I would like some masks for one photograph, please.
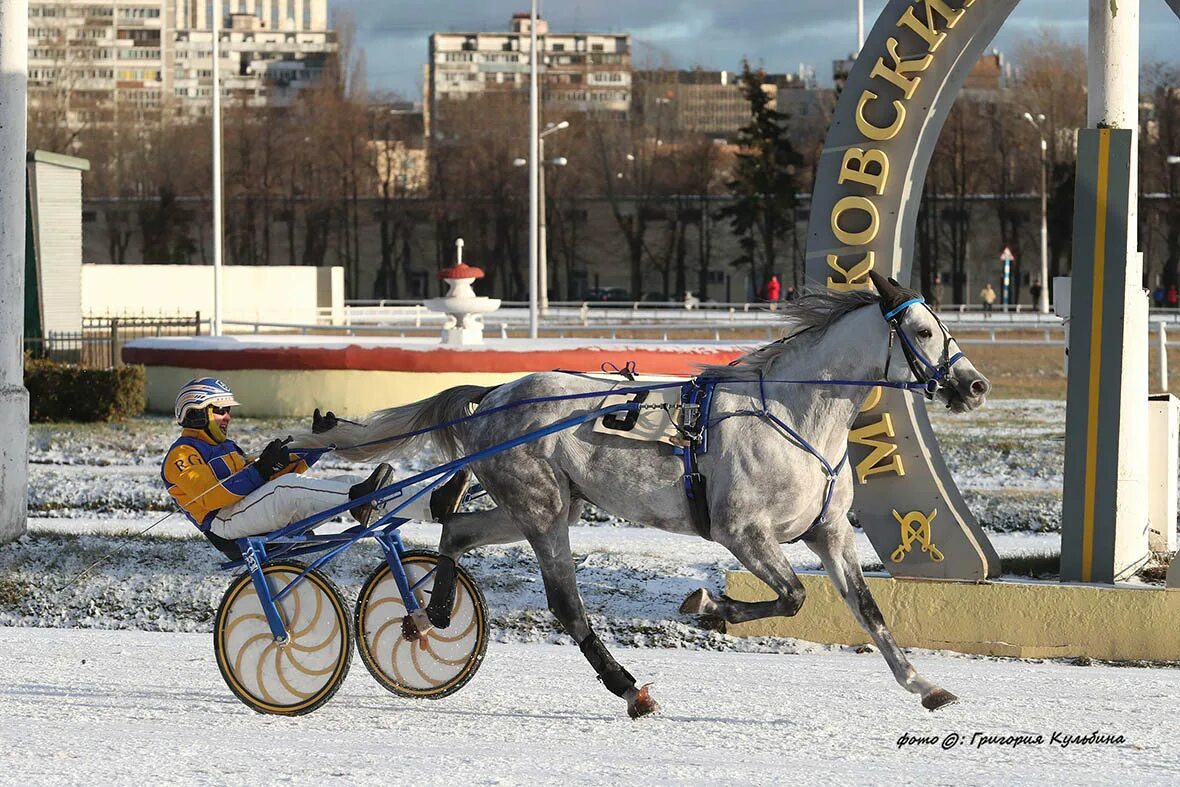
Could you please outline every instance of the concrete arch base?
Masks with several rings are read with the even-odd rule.
[[[2,385],[0,389],[0,434],[5,436],[0,443],[0,543],[8,543],[18,538],[26,532],[27,509],[28,441],[29,393],[22,385]]]
[[[1028,658],[1061,658],[1084,657],[1114,661],[1180,661],[1180,589],[1048,582],[965,582],[867,577],[869,586],[899,645],[983,655]],[[856,645],[870,642],[824,573],[798,572],[808,594],[802,609],[792,618],[779,617],[727,626],[727,633],[739,636],[772,636],[797,638],[820,643]],[[728,572],[725,592],[732,598],[744,601],[772,600],[772,590],[748,572]]]

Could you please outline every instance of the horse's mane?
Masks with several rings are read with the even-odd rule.
[[[721,376],[733,378],[757,378],[775,358],[795,346],[792,342],[798,336],[820,336],[836,322],[850,313],[871,304],[878,304],[880,297],[875,290],[864,290],[836,291],[827,289],[807,290],[794,300],[785,301],[780,304],[787,334],[784,338],[758,348],[742,356],[731,365],[721,364],[703,364],[698,367],[700,376]]]

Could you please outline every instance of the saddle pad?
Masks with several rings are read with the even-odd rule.
[[[681,417],[681,390],[678,386],[645,391],[606,395],[602,403],[603,407],[630,402],[639,402],[645,405],[663,405],[658,409],[654,407],[608,414],[594,421],[593,430],[597,433],[608,434],[628,439],[650,442],[662,442],[673,445],[683,445],[683,441],[675,428]],[[635,381],[619,381],[617,377],[605,378],[619,387],[630,387],[658,382],[682,382],[684,378],[645,376],[640,375]]]

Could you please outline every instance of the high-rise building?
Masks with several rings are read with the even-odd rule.
[[[300,89],[316,82],[338,50],[336,33],[327,29],[326,0],[221,0],[226,17],[221,25],[220,46],[221,61],[220,74],[223,95],[245,102],[248,106],[287,105]],[[168,64],[171,76],[170,93],[189,114],[208,111],[211,96],[212,0],[167,0],[175,6],[176,26]]]
[[[99,125],[127,119],[140,121],[166,113],[178,115],[204,114],[211,104],[212,62],[212,0],[34,0],[29,7],[29,100],[32,111],[52,103],[72,126]],[[256,106],[289,101],[294,91],[317,80],[338,48],[335,33],[327,29],[326,0],[223,0],[220,72],[224,94]]]
[[[601,33],[552,33],[545,20],[538,19],[537,30],[543,100],[547,108],[570,112],[603,111],[627,113],[631,101],[631,43],[629,34]],[[501,32],[441,32],[431,34],[424,89],[427,130],[441,103],[493,91],[528,91],[530,70],[530,16],[526,12],[513,15],[510,30]]]
[[[655,125],[727,139],[734,138],[739,128],[750,122],[750,104],[742,95],[739,73],[728,71],[711,71],[697,68],[692,70],[652,70],[635,72],[634,110],[648,118]],[[784,99],[789,91],[815,91],[814,73],[802,66],[799,74],[764,74],[763,89],[769,98],[771,108],[786,110]]]
[[[32,2],[29,6],[29,101],[31,111],[51,102],[66,113],[72,125],[100,124],[114,122],[119,111],[135,116],[158,114],[163,107],[166,87],[163,49],[166,39],[166,4],[163,0],[115,3],[110,0],[73,0],[69,2]]]

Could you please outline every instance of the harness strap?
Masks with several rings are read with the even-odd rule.
[[[687,445],[678,449],[683,461],[684,470],[682,481],[685,493],[689,503],[692,524],[700,537],[711,541],[711,518],[707,496],[707,478],[699,471],[698,452],[703,452],[707,431],[703,425],[708,423],[708,406],[714,386],[711,382],[701,383],[695,378],[682,385],[682,425],[677,429],[688,441]],[[688,413],[696,411],[695,423],[689,424]]]

